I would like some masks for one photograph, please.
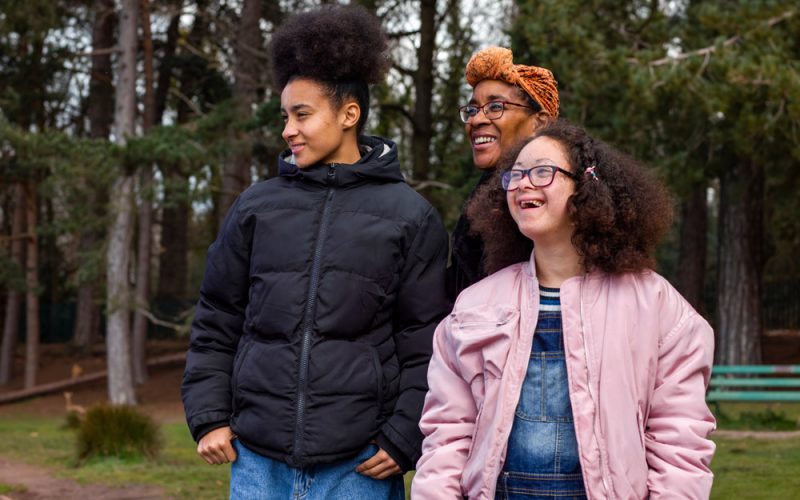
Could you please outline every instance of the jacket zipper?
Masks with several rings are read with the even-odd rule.
[[[330,164],[328,174],[328,188],[317,237],[314,253],[310,283],[304,313],[302,344],[298,380],[298,390],[296,408],[296,417],[293,456],[295,463],[299,463],[302,450],[302,433],[304,424],[306,397],[306,388],[311,341],[311,335],[313,327],[313,317],[315,310],[320,274],[322,252],[328,228],[331,209],[335,191],[335,164]]]
[[[614,494],[608,482],[611,479],[606,477],[603,453],[599,448],[599,441],[597,425],[596,423],[600,415],[599,401],[595,397],[592,385],[592,373],[586,333],[584,325],[584,305],[583,296],[586,277],[585,274],[581,281],[579,289],[579,303],[581,328],[583,335],[584,350],[586,362],[588,383],[587,386],[590,398],[594,405],[596,416],[592,420],[592,425],[593,433],[598,441],[598,446],[600,466],[601,480],[607,496],[614,499]]]

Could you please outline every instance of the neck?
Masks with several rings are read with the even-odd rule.
[[[573,277],[582,275],[584,272],[580,257],[571,242],[547,245],[536,242],[535,244],[534,257],[536,268],[537,279],[541,285],[550,288],[560,288],[562,283],[566,280]]]
[[[355,164],[360,160],[361,156],[357,141],[355,138],[351,141],[347,141],[347,144],[341,148],[335,158],[331,159],[329,163],[350,164]]]

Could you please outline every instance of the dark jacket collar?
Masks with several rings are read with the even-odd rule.
[[[358,140],[362,157],[356,164],[334,164],[335,176],[329,175],[332,165],[324,164],[319,164],[303,169],[298,168],[292,161],[291,151],[287,149],[279,155],[279,175],[285,177],[297,177],[309,182],[327,184],[333,181],[337,185],[342,186],[370,180],[382,182],[405,182],[400,170],[396,144],[390,140],[375,136],[365,136],[361,135]]]

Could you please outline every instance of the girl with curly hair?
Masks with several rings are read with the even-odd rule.
[[[451,308],[445,294],[447,235],[435,209],[403,181],[394,142],[361,134],[369,109],[369,84],[381,81],[388,66],[388,44],[377,19],[361,7],[330,6],[291,17],[273,34],[271,50],[275,84],[281,89],[281,113],[285,123],[282,135],[290,148],[280,156],[280,176],[252,186],[235,201],[210,252],[193,327],[182,392],[189,427],[198,443],[198,453],[210,464],[232,463],[230,496],[249,499],[404,499],[402,472],[410,469],[419,457],[422,437],[418,424],[424,398],[434,327]]]
[[[491,275],[461,293],[451,314],[439,325],[434,337],[434,352],[428,373],[429,389],[420,426],[426,439],[411,490],[415,498],[525,499],[563,498],[618,499],[675,498],[708,499],[713,477],[709,467],[715,446],[707,437],[716,423],[704,400],[713,358],[713,330],[666,280],[651,270],[653,250],[670,225],[671,202],[663,186],[632,160],[573,125],[557,121],[543,128],[513,151],[491,180],[480,188],[466,209],[471,222],[486,243],[486,271]]]

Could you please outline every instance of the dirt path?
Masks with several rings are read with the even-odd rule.
[[[159,500],[167,498],[160,488],[154,486],[134,485],[123,487],[96,484],[88,485],[83,485],[71,480],[56,477],[52,471],[36,466],[20,463],[0,457],[0,483],[17,487],[21,490],[0,495],[0,500],[49,500],[53,499],[66,500]]]

